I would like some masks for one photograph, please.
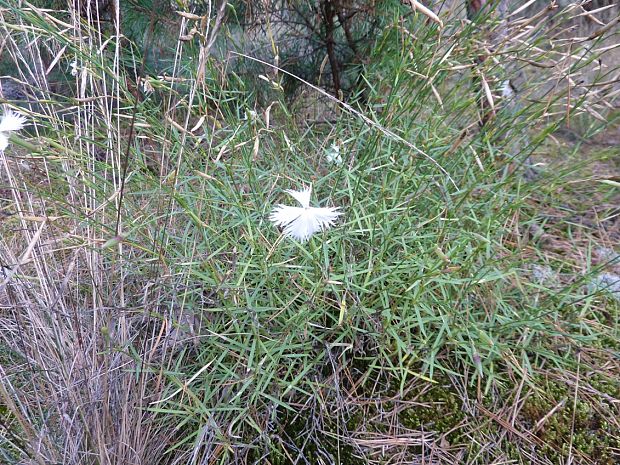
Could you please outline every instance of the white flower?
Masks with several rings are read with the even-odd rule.
[[[11,110],[7,110],[0,121],[0,151],[4,151],[8,147],[9,141],[9,136],[11,132],[18,131],[22,129],[25,125],[27,121],[26,117],[18,114]]]
[[[341,165],[343,161],[340,152],[340,147],[338,144],[334,143],[327,149],[326,154],[326,158],[329,163],[333,163],[337,165]]]
[[[255,111],[250,109],[245,111],[245,115],[244,119],[250,121],[256,121],[258,118],[258,113]]]
[[[75,60],[70,63],[69,68],[71,69],[70,74],[73,76],[77,76],[78,72],[78,68],[77,61],[76,62]]]
[[[274,208],[269,218],[275,225],[283,227],[283,233],[287,236],[298,240],[303,243],[309,239],[315,232],[325,230],[332,226],[337,218],[342,214],[337,207],[328,207],[324,208],[310,207],[310,199],[312,190],[312,185],[302,191],[288,190],[285,191],[297,200],[303,207],[294,207],[280,204]]]
[[[27,118],[25,116],[17,114],[17,113],[11,110],[7,110],[0,121],[0,132],[8,132],[19,131],[24,127],[27,122]]]

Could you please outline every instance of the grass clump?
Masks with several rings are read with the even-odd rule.
[[[224,60],[210,55],[208,36],[186,39],[194,20],[227,33],[217,14],[197,19],[187,10],[175,20],[181,39],[167,50],[173,58],[165,73],[149,73],[153,53],[122,38],[121,22],[100,26],[93,10],[22,8],[1,1],[6,55],[35,103],[7,102],[29,116],[32,125],[2,154],[3,214],[0,256],[4,269],[1,295],[2,411],[5,460],[44,463],[272,463],[460,461],[486,463],[508,457],[528,463],[546,463],[577,456],[586,463],[611,459],[614,443],[612,422],[593,426],[604,398],[618,398],[613,348],[618,340],[617,303],[583,284],[601,269],[542,246],[535,230],[544,207],[557,208],[556,192],[577,170],[539,170],[536,158],[556,129],[573,115],[604,112],[604,99],[614,102],[608,71],[588,69],[595,61],[573,62],[573,54],[584,52],[576,38],[551,49],[548,24],[529,30],[519,21],[497,22],[493,13],[463,25],[461,11],[442,11],[443,27],[397,2],[384,2],[380,19],[384,27],[371,43],[368,58],[346,105],[309,81],[295,97],[284,93],[283,70],[239,52]],[[283,190],[313,184],[313,206],[339,206],[344,214],[338,225],[303,244],[284,238],[267,219],[274,205],[285,201]],[[530,79],[514,96],[502,95],[505,80],[532,69],[515,70],[513,63],[554,63],[551,71]],[[580,88],[550,90],[549,81],[565,79],[563,64],[585,77]],[[248,62],[262,67],[259,89],[234,66]],[[612,28],[589,39],[588,47],[605,58],[604,41],[617,36]],[[560,220],[549,241],[564,245],[576,227]],[[539,281],[531,270],[544,265],[561,272],[550,281]],[[602,237],[580,228],[579,252]],[[565,404],[558,416],[548,413],[565,397]],[[586,432],[595,430],[605,436],[590,442]],[[546,380],[564,373],[570,384]],[[595,130],[608,124],[583,118]],[[594,379],[604,396],[591,396]],[[327,158],[334,145],[342,159]],[[595,98],[587,93],[593,85],[601,89]],[[61,76],[52,83],[46,70]],[[44,66],[38,56],[54,57]]]

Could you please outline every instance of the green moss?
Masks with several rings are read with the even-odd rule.
[[[462,409],[462,402],[456,393],[450,390],[449,386],[439,384],[434,386],[415,400],[428,406],[415,406],[403,410],[400,414],[400,419],[403,425],[409,428],[417,430],[421,429],[435,431],[439,433],[443,433],[454,430],[445,438],[451,443],[455,443],[460,442],[460,431],[455,429],[462,421],[465,415]]]
[[[528,397],[521,413],[522,420],[533,427],[547,415],[563,400],[564,405],[549,417],[535,433],[545,444],[538,451],[554,463],[558,463],[569,454],[569,449],[572,441],[573,455],[576,451],[586,456],[596,464],[610,464],[617,463],[612,451],[620,446],[620,440],[617,436],[616,427],[606,419],[615,416],[614,412],[605,411],[606,407],[604,402],[599,403],[596,409],[592,406],[592,399],[583,399],[578,397],[574,404],[574,387],[554,381],[549,381],[544,384],[544,393]],[[604,394],[617,398],[620,388],[616,383],[612,383],[598,375],[593,375],[587,380],[590,385]]]

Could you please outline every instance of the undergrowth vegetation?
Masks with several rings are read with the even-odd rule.
[[[245,12],[233,2],[198,12],[181,2],[169,12],[146,8],[143,33],[124,34],[120,11],[79,8],[0,0],[3,87],[19,86],[25,96],[1,101],[28,118],[28,127],[11,137],[0,169],[0,462],[29,464],[396,463],[617,463],[620,451],[619,294],[612,278],[617,272],[618,205],[617,146],[586,150],[588,141],[616,128],[618,84],[616,8],[588,12],[576,3],[540,10],[483,10],[466,20],[463,5],[428,2],[434,15],[396,1],[365,2],[377,21],[375,35],[365,37],[368,54],[339,71],[351,77],[346,95],[336,84],[327,54],[317,76],[301,81],[278,62],[278,34],[265,36],[275,55],[268,59],[236,48],[225,18]],[[284,236],[268,219],[273,206],[287,201],[283,190],[313,185],[313,205],[337,207],[344,213],[335,226],[301,243]],[[172,59],[160,65],[150,43],[163,48],[157,30],[163,25],[179,37],[161,52]],[[560,129],[575,135],[569,145],[558,139]],[[290,79],[298,82],[293,94],[285,90]]]

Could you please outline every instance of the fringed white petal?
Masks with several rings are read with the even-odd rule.
[[[305,189],[301,191],[297,191],[289,189],[289,190],[284,191],[293,197],[305,208],[309,208],[311,194],[312,190],[312,186],[311,185]]]
[[[287,236],[298,240],[302,243],[306,241],[315,233],[327,229],[333,225],[337,217],[343,214],[336,208],[317,208],[311,207],[305,208],[293,207],[282,205],[278,205],[273,211],[269,219],[278,226],[283,227],[283,233]]]
[[[3,133],[0,132],[0,152],[4,151],[8,146],[9,141],[7,135]]]
[[[303,213],[286,226],[283,231],[286,236],[296,239],[303,243],[309,239],[318,229],[317,224],[313,217],[312,217],[310,209],[304,209]]]
[[[303,207],[293,207],[281,204],[275,207],[269,217],[269,220],[278,226],[283,228],[283,234],[287,236],[303,242],[307,241],[314,233],[327,229],[333,225],[338,216],[342,214],[337,207],[318,208],[310,207],[310,199],[312,191],[312,185],[301,191],[287,190],[285,191],[297,200]]]
[[[269,218],[276,226],[280,226],[285,227],[293,221],[303,213],[304,209],[299,207],[293,207],[280,204],[273,210]]]
[[[340,212],[338,207],[331,207],[317,208],[311,207],[310,209],[315,220],[319,225],[321,230],[326,229],[332,226],[337,218],[343,213]]]
[[[25,125],[27,121],[26,117],[18,114],[11,110],[8,110],[2,117],[0,121],[0,133],[3,133],[21,130]]]

